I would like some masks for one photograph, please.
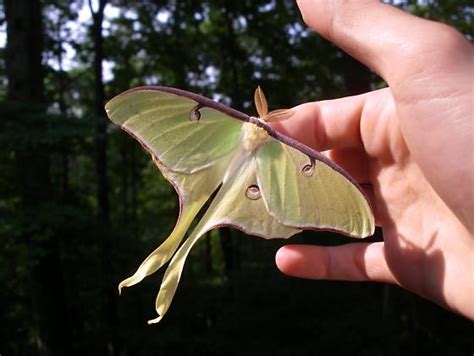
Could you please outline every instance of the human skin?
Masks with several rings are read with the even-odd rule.
[[[289,120],[271,124],[275,129],[320,151],[326,151],[330,158],[348,171],[358,182],[372,185],[368,192],[378,225],[382,227],[384,241],[372,243],[349,243],[342,246],[288,245],[281,248],[276,254],[276,264],[283,273],[303,278],[354,281],[375,281],[396,284],[451,310],[474,320],[474,143],[473,78],[474,48],[464,37],[451,27],[407,14],[396,8],[376,1],[300,0],[298,6],[307,25],[376,72],[389,84],[387,88],[352,97],[303,104],[294,108],[294,114]]]

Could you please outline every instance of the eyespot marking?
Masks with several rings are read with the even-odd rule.
[[[248,187],[245,194],[246,194],[246,197],[252,200],[258,200],[261,196],[260,190],[258,186],[256,185],[252,185]]]
[[[311,162],[312,163],[304,165],[301,171],[304,176],[309,177],[313,175],[315,170],[315,163],[312,159]]]
[[[201,114],[199,110],[201,107],[200,105],[196,105],[190,112],[190,113],[189,117],[190,121],[194,122],[198,122],[201,118]]]

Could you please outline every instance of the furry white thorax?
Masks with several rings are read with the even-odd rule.
[[[269,135],[266,130],[260,127],[255,124],[250,122],[245,122],[242,127],[242,136],[243,146],[246,151],[253,151],[261,145],[269,140]]]

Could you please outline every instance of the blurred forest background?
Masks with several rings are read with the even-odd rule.
[[[147,326],[146,321],[155,316],[154,301],[163,273],[158,273],[118,297],[117,283],[134,272],[143,259],[170,233],[178,214],[177,196],[136,141],[107,122],[103,107],[105,102],[120,92],[138,85],[167,85],[198,92],[243,111],[254,113],[251,100],[257,84],[265,89],[272,109],[292,106],[302,102],[360,93],[385,85],[378,77],[305,27],[293,0],[188,1],[60,0],[4,0],[0,2],[0,276],[0,355],[236,355],[269,354],[278,355],[363,354],[367,355],[454,354],[471,355],[474,350],[473,323],[394,286],[368,283],[346,283],[298,280],[281,275],[274,266],[274,253],[285,241],[264,241],[227,228],[212,232],[196,246],[189,257],[177,295],[168,314],[158,326]],[[395,1],[395,5],[413,13],[453,25],[471,39],[473,7],[469,0]],[[330,233],[304,233],[291,239],[296,243],[337,244],[350,241]]]

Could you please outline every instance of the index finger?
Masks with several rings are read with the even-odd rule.
[[[360,115],[363,105],[364,99],[364,95],[349,97],[325,101],[304,103],[292,108],[293,114],[289,120],[277,121],[269,124],[274,128],[285,135],[293,138],[302,143],[319,151],[323,151],[328,149],[345,148],[360,145],[360,134],[359,129]]]
[[[293,114],[289,120],[279,121],[269,123],[272,127],[283,134],[319,151],[331,149],[336,149],[362,147],[364,146],[361,136],[361,120],[363,119],[365,103],[369,100],[380,102],[386,102],[387,96],[391,95],[388,88],[386,88],[364,94],[329,100],[305,103],[292,108]]]

